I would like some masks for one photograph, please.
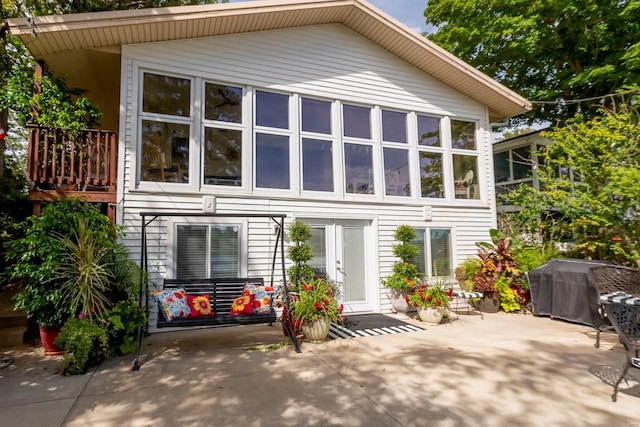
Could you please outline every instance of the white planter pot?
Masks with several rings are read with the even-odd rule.
[[[305,322],[302,326],[302,331],[305,337],[306,341],[311,342],[322,342],[326,340],[329,332],[330,324],[331,323],[329,318],[322,318],[309,322]]]
[[[441,307],[418,307],[418,315],[421,321],[432,324],[438,324],[442,321],[444,314],[445,308]]]
[[[408,290],[402,290],[390,289],[390,299],[392,307],[398,314],[402,315],[406,315],[406,313],[410,311],[411,307],[407,300]]]

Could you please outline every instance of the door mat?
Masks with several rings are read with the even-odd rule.
[[[345,322],[341,325],[332,323],[330,327],[329,336],[331,339],[363,337],[392,334],[407,332],[414,332],[423,330],[423,328],[413,325],[383,314],[364,314],[358,315],[345,316]]]

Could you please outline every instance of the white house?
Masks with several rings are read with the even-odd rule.
[[[429,274],[451,272],[460,261],[476,253],[475,242],[489,239],[489,229],[497,226],[490,123],[528,111],[531,103],[362,0],[267,0],[261,1],[54,16],[10,20],[11,30],[50,71],[68,75],[70,85],[84,88],[105,113],[103,127],[118,130],[116,221],[125,225],[132,257],[140,257],[140,211],[191,213],[207,210],[219,213],[282,213],[312,225],[315,269],[344,284],[344,303],[348,312],[387,312],[392,309],[379,277],[388,275],[395,260],[392,251],[394,228],[403,223],[417,228],[422,249],[419,264]],[[158,218],[147,230],[151,278],[199,275],[268,276],[275,237],[271,224],[249,218],[194,218],[175,216]]]

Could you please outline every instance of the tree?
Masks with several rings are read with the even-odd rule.
[[[523,207],[521,211],[509,214],[510,220],[532,234],[539,234],[547,242],[557,241],[564,237],[575,237],[577,255],[590,259],[614,260],[622,264],[633,265],[640,259],[640,145],[640,112],[624,103],[615,110],[602,110],[598,115],[586,120],[579,116],[569,121],[566,126],[541,135],[556,142],[539,150],[537,175],[540,183],[540,190],[525,185],[506,195],[506,204]]]
[[[19,40],[8,34],[9,29],[7,19],[13,17],[36,15],[35,16],[130,9],[218,3],[216,0],[138,0],[118,1],[114,0],[72,1],[30,0],[28,10],[23,2],[2,0],[0,22],[0,125],[6,133],[10,127],[9,109],[14,110],[17,121],[16,125],[23,126],[35,119],[32,115],[32,104],[39,101],[31,95],[34,81],[34,67],[33,60]],[[50,112],[48,125],[54,123],[57,115],[69,116],[74,114],[65,103],[74,103],[81,90],[67,87],[63,79],[57,75],[50,86],[51,92],[56,92],[58,97],[52,100],[58,110]],[[0,175],[4,169],[5,143],[0,137]],[[85,105],[86,101],[80,101],[82,109],[89,112],[89,120],[95,120],[93,105]],[[70,119],[77,120],[77,116]]]
[[[527,117],[512,120],[512,124],[545,120],[554,122],[572,117],[579,110],[590,115],[596,114],[601,101],[611,101],[605,95],[640,85],[640,0],[597,0],[429,0],[425,14],[426,22],[438,29],[428,38],[513,90],[532,100],[550,102],[546,105],[538,103]],[[589,101],[575,103],[571,100],[596,98]]]

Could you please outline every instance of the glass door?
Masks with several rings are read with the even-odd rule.
[[[310,263],[316,273],[316,277],[322,277],[338,283],[340,287],[339,303],[344,304],[345,313],[373,311],[375,289],[367,285],[372,281],[367,276],[367,258],[373,255],[367,250],[370,230],[370,223],[366,221],[347,220],[317,221],[308,220],[307,223],[311,226],[312,234],[310,241],[314,256]]]

